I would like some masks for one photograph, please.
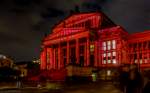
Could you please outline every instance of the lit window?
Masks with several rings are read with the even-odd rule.
[[[109,41],[107,41],[107,45],[110,46],[111,44],[111,42]]]
[[[103,60],[103,64],[106,64],[106,60]]]
[[[103,47],[103,50],[106,50],[106,47]]]
[[[134,62],[137,63],[138,62],[136,58]]]
[[[116,40],[112,40],[112,49],[116,49]]]
[[[108,60],[108,63],[111,63],[111,60]]]
[[[103,46],[102,44],[103,50],[106,50],[106,42],[103,42]]]
[[[110,57],[111,55],[111,53],[107,53],[107,56]]]
[[[142,64],[142,59],[140,59],[140,64]]]
[[[116,56],[116,52],[112,52],[112,56]]]
[[[108,48],[109,51],[111,48],[111,46],[106,47]]]
[[[111,60],[114,61],[111,63],[116,64],[116,59]]]
[[[106,42],[103,42],[103,46],[106,46]]]
[[[111,75],[111,71],[109,70],[107,70],[107,76],[110,76]]]
[[[107,41],[107,47],[109,51],[111,48],[111,41]]]
[[[103,57],[106,57],[106,53],[105,54],[104,52]]]

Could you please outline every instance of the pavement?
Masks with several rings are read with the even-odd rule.
[[[57,84],[53,83],[46,83],[48,84],[44,87],[39,88],[37,87],[29,87],[17,88],[16,86],[12,87],[7,86],[3,87],[0,87],[0,93],[122,93],[119,89],[112,84],[112,82],[105,82],[101,81],[99,82],[92,83],[78,84],[62,84],[64,85],[60,84],[56,83]]]
[[[89,83],[84,85],[75,86],[71,86],[67,88],[66,87],[65,93],[122,93],[117,87],[112,84],[112,82],[105,82],[101,81],[103,82],[100,82],[96,83],[98,82],[93,83]]]

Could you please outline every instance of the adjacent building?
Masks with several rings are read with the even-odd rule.
[[[2,54],[0,54],[0,68],[5,67],[13,68],[11,67],[13,67],[14,62],[11,58],[6,56]]]

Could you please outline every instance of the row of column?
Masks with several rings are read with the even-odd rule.
[[[62,53],[61,55],[62,48],[60,44],[61,43],[59,43],[57,48],[53,47],[55,48],[51,47],[46,47],[44,48],[45,58],[45,63],[42,63],[46,66],[45,69],[60,69],[64,67],[64,65],[65,65],[62,59],[62,55],[61,57]],[[85,50],[84,62],[84,66],[88,66],[90,63],[90,41],[88,37],[87,39],[84,49],[85,47],[86,52]],[[80,60],[79,56],[80,58],[79,49],[80,44],[79,43],[79,39],[76,39],[75,47],[76,49],[76,64],[79,64],[79,58]],[[69,64],[70,62],[70,46],[69,41],[67,41],[67,45],[66,48],[67,52],[66,57],[67,55],[66,59],[67,57],[67,62],[66,64]]]
[[[148,49],[149,51],[150,46],[150,42],[148,41],[144,41],[146,42],[139,42],[131,44],[130,45],[129,47],[132,53],[132,51],[140,50],[144,50]]]
[[[134,43],[137,45],[131,44],[130,48],[129,55],[133,55],[131,58],[130,56],[131,60],[130,58],[131,62],[132,63],[137,63],[141,64],[145,63],[149,63],[150,61],[149,59],[150,55],[149,46],[150,48],[149,44],[149,41],[145,42],[140,42]]]

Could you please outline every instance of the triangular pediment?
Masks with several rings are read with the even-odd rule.
[[[83,13],[73,14],[68,17],[62,21],[58,24],[54,26],[53,31],[53,32],[57,32],[61,30],[63,28],[73,28],[84,27],[88,28],[86,27],[91,28],[100,28],[102,25],[102,28],[109,27],[107,26],[115,25],[104,13],[98,12],[91,12],[89,13]]]

